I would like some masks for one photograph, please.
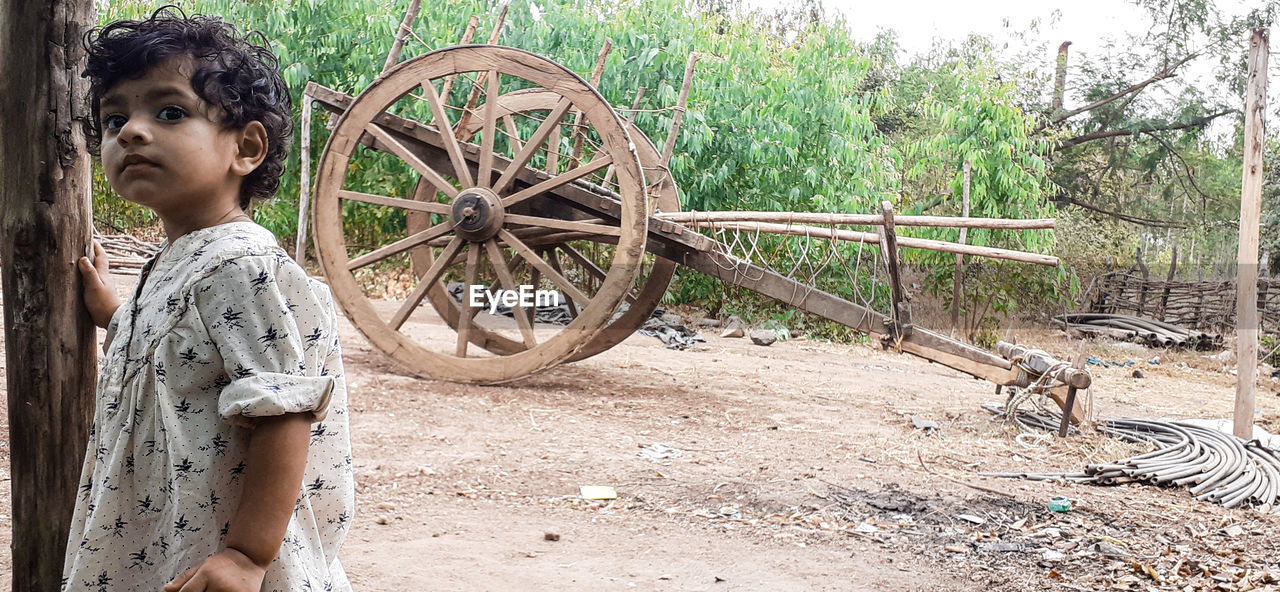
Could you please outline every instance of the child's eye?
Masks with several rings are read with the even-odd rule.
[[[158,115],[158,119],[165,121],[176,121],[185,118],[187,115],[186,111],[179,107],[173,106],[168,106],[161,110]]]
[[[122,115],[115,114],[107,116],[103,120],[103,127],[107,130],[113,132],[117,132],[122,128],[126,121],[126,120]]]

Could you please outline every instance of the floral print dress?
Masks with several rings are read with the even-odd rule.
[[[351,587],[336,555],[351,524],[354,498],[346,393],[333,303],[327,286],[312,279],[280,248],[270,232],[250,222],[211,226],[179,237],[145,267],[136,294],[116,311],[107,333],[92,428],[69,540],[62,587],[63,591],[159,591],[166,582],[221,550],[232,518],[241,501],[247,447],[255,418],[291,413],[314,413],[307,464],[299,495],[280,552],[268,570],[262,591],[343,592]]]

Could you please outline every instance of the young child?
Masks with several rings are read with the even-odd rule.
[[[94,261],[78,262],[86,284],[85,300],[95,323],[108,330],[93,422],[64,569],[63,591],[347,591],[351,587],[336,556],[350,524],[354,497],[346,396],[332,300],[326,287],[309,276],[279,248],[273,235],[244,214],[252,198],[270,198],[278,186],[291,127],[289,93],[271,52],[216,17],[190,16],[166,6],[142,21],[119,21],[89,33],[87,70],[102,162],[108,181],[120,196],[156,211],[167,237],[159,254],[144,267],[134,295],[122,306],[106,281],[106,253],[96,244]]]

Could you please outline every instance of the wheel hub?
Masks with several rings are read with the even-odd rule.
[[[460,191],[452,204],[451,217],[455,225],[456,234],[471,242],[482,242],[495,236],[502,226],[504,214],[500,199],[489,188],[473,187]]]

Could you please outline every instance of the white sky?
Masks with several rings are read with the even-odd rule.
[[[1147,27],[1146,13],[1126,0],[973,0],[969,2],[947,0],[823,0],[825,7],[844,14],[856,40],[870,41],[881,28],[897,30],[900,45],[912,54],[927,49],[935,37],[958,40],[972,33],[988,34],[999,40],[1006,38],[1006,21],[1015,30],[1025,31],[1033,20],[1040,19],[1039,37],[1054,50],[1061,41],[1073,41],[1073,51],[1099,50],[1105,37],[1119,38],[1126,32],[1139,33]],[[1216,0],[1217,9],[1227,14],[1241,14],[1275,0]],[[797,0],[746,0],[749,5],[764,7],[795,4]]]

